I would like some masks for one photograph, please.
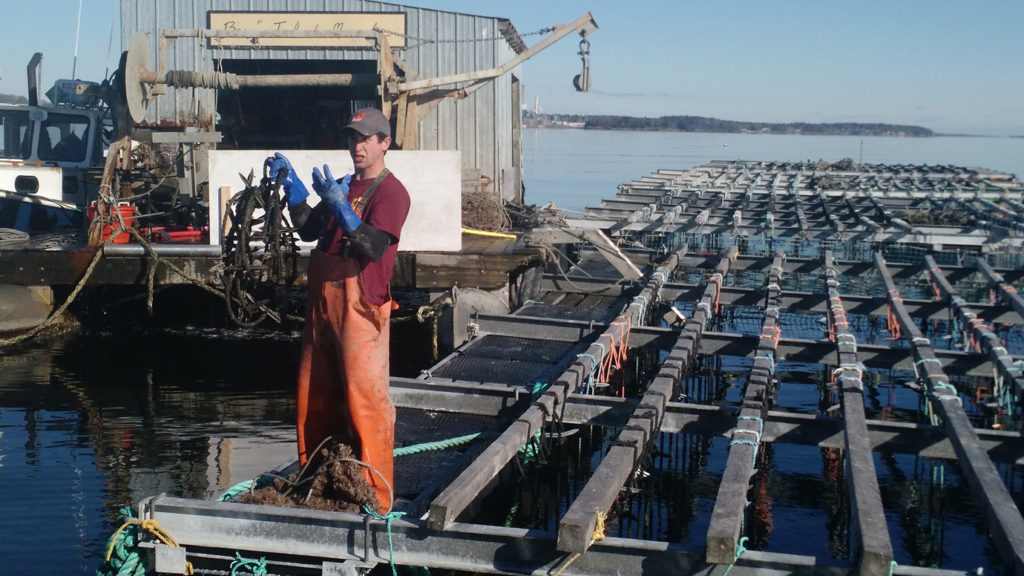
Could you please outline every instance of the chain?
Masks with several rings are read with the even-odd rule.
[[[412,36],[400,32],[384,29],[376,26],[372,29],[376,32],[405,39],[416,43],[412,44],[406,44],[405,49],[416,48],[423,45],[438,44],[455,44],[497,41],[502,35],[483,38],[466,38],[460,39],[442,40]],[[531,36],[548,34],[554,31],[556,27],[547,27],[531,32],[519,34],[520,38]]]

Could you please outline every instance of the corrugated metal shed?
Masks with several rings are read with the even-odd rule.
[[[148,2],[122,0],[121,48],[126,51],[137,31],[148,35],[151,69],[214,71],[219,61],[364,61],[376,63],[379,54],[372,48],[237,46],[217,46],[207,38],[180,38],[161,51],[158,45],[161,30],[208,29],[212,12],[360,12],[405,13],[406,25],[404,32],[406,46],[394,52],[424,79],[494,68],[514,58],[525,46],[514,27],[505,19],[409,7],[390,3],[355,0],[197,0],[186,2],[159,0]],[[460,150],[465,178],[483,177],[491,180],[504,199],[521,199],[521,184],[519,112],[519,66],[460,100],[445,98],[436,108],[422,116],[415,148],[431,150]],[[152,126],[193,126],[208,130],[217,107],[215,90],[168,87],[166,94],[158,96],[148,105],[145,123]],[[166,60],[158,65],[158,54],[166,54]]]

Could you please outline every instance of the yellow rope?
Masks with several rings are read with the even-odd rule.
[[[515,239],[518,237],[514,234],[486,231],[462,227],[462,233],[469,234],[491,237],[510,239]]]
[[[600,511],[596,513],[594,532],[591,541],[591,546],[594,542],[605,539],[605,521],[607,517],[607,514]]]
[[[595,525],[591,540],[587,548],[595,542],[605,538],[605,521],[607,517],[606,513],[598,511],[595,516]],[[574,553],[554,572],[552,576],[558,576],[574,562],[580,557],[581,553]]]
[[[126,521],[119,527],[110,540],[105,560],[109,563],[112,554],[119,535],[123,530],[132,525],[138,525],[144,530],[150,533],[166,545],[172,547],[180,547],[176,540],[154,519],[142,520],[133,518]],[[185,565],[186,567],[185,575],[190,576],[195,573],[191,562],[186,561]]]

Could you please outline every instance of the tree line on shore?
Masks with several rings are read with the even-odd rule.
[[[933,137],[935,133],[930,129],[918,126],[877,123],[777,123],[734,121],[696,116],[636,117],[608,115],[562,115],[557,115],[557,121],[585,123],[587,129],[659,131],[789,134],[881,136]],[[551,120],[555,115],[547,115],[547,119]]]

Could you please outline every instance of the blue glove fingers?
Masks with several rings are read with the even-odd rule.
[[[318,195],[323,196],[324,192],[326,191],[324,187],[324,180],[318,168],[314,167],[312,171],[312,176],[313,186],[314,190]]]
[[[292,165],[288,159],[280,152],[276,152],[272,158],[268,158],[267,162],[269,163],[271,176],[276,178],[279,172],[283,169],[288,169],[288,174],[281,182],[289,206],[294,207],[303,203],[308,196],[308,191],[302,181],[298,178]]]
[[[295,172],[290,162],[283,154],[279,152],[275,152],[275,158],[283,162],[283,163],[290,171]]]

